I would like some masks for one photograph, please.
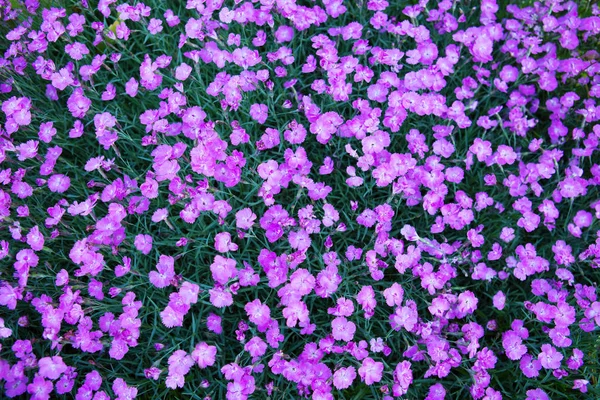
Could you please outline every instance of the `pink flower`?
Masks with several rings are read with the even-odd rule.
[[[168,365],[169,375],[181,375],[183,376],[187,374],[191,368],[194,362],[193,357],[189,355],[183,350],[177,350],[168,358]]]
[[[294,301],[282,310],[282,314],[286,319],[286,325],[291,328],[296,326],[299,321],[302,324],[309,321],[309,312],[307,307],[305,303],[301,301]]]
[[[393,387],[393,392],[394,396],[403,396],[407,392],[409,387],[413,381],[413,374],[411,368],[411,363],[405,360],[398,364],[394,372],[394,380],[396,383]]]
[[[502,291],[499,291],[494,295],[493,300],[493,306],[499,310],[503,310],[505,305],[506,297]]]
[[[367,90],[367,94],[369,99],[376,102],[383,103],[385,102],[387,98],[388,90],[384,85],[379,84],[376,84],[369,86]]]
[[[489,62],[493,60],[492,54],[493,48],[493,42],[486,33],[480,31],[476,37],[475,42],[471,48],[471,52],[473,56],[473,61],[477,63],[484,63]]]
[[[26,235],[27,243],[31,248],[31,249],[35,251],[40,251],[43,249],[45,241],[43,235],[40,231],[37,225],[30,229],[30,232]]]
[[[384,366],[383,363],[374,361],[372,358],[368,357],[362,361],[362,365],[358,371],[362,381],[367,385],[371,385],[378,382],[382,379],[382,375]]]
[[[231,234],[227,232],[219,232],[215,237],[215,249],[221,253],[225,253],[231,251],[236,251],[239,246],[231,241]]]
[[[262,60],[260,53],[256,50],[252,50],[246,47],[236,48],[231,54],[231,60],[236,64],[241,67],[245,70],[260,63]]]
[[[58,356],[51,357],[47,357],[41,358],[38,362],[38,366],[39,368],[38,373],[41,377],[46,378],[51,380],[55,380],[59,378],[61,374],[67,371],[67,365],[63,362],[62,357]]]
[[[370,319],[374,315],[374,311],[377,304],[375,297],[375,293],[372,287],[367,285],[368,286],[363,286],[359,292],[356,297],[357,302],[361,305],[365,313],[365,318]]]
[[[260,124],[264,124],[266,121],[268,117],[268,109],[266,105],[264,104],[259,104],[255,103],[251,105],[250,110],[249,112],[251,117]]]
[[[209,290],[210,301],[214,306],[218,308],[222,308],[227,307],[233,304],[233,296],[230,292],[218,287]]]
[[[62,91],[68,86],[74,83],[74,80],[71,73],[65,68],[63,68],[56,72],[51,75],[52,85],[59,90]]]
[[[149,379],[158,380],[162,371],[159,368],[155,367],[150,367],[152,368],[144,369],[144,374],[147,379]]]
[[[5,324],[4,319],[0,318],[0,338],[7,338],[11,336],[12,335],[12,331],[11,329],[6,327]]]
[[[237,276],[236,261],[233,259],[227,258],[217,255],[214,260],[210,267],[213,279],[218,283],[224,285],[231,279]]]
[[[545,344],[541,346],[542,352],[538,354],[538,359],[541,363],[542,367],[546,369],[552,369],[554,370],[560,368],[561,362],[564,356],[555,349],[551,344]]]
[[[85,385],[86,385],[91,389],[95,391],[99,390],[102,383],[102,378],[99,372],[95,370],[92,371],[86,374],[85,379]]]
[[[142,254],[147,255],[149,254],[152,248],[152,243],[153,241],[151,236],[146,234],[138,234],[135,238],[134,242],[135,246],[138,251],[142,252]]]
[[[196,345],[192,353],[192,358],[198,365],[202,369],[206,368],[215,364],[217,349],[215,346],[211,346],[204,342],[202,342]]]
[[[289,240],[290,246],[294,249],[301,251],[308,249],[310,247],[311,241],[310,237],[306,231],[302,229],[302,230],[290,232],[289,236]]]
[[[582,393],[587,393],[588,389],[587,386],[589,383],[589,381],[584,379],[575,379],[574,382],[574,386],[571,388],[578,390]]]
[[[184,314],[169,305],[167,305],[165,309],[160,313],[162,323],[168,328],[172,328],[178,326],[182,326],[183,324]]]
[[[429,391],[427,397],[423,400],[443,400],[445,399],[446,391],[442,384],[440,383],[436,383],[429,388]]]
[[[162,22],[161,20],[155,18],[151,18],[148,24],[148,31],[153,35],[155,35],[163,31]]]
[[[40,129],[38,133],[38,136],[41,141],[45,143],[49,143],[51,142],[53,137],[57,134],[57,130],[53,127],[53,123],[54,122],[51,121],[40,124]]]
[[[267,344],[259,337],[255,336],[247,342],[245,346],[244,345],[244,350],[248,352],[252,357],[259,357],[263,356],[266,352],[267,348]]]
[[[294,30],[293,28],[289,26],[281,25],[276,30],[274,35],[278,43],[282,43],[289,42],[294,38]]]
[[[512,360],[519,360],[523,355],[527,353],[527,349],[525,345],[522,344],[522,339],[513,331],[511,330],[504,333],[502,339],[502,344],[505,350],[507,357]]]
[[[188,305],[195,304],[198,300],[198,296],[200,289],[198,285],[188,282],[184,282],[181,286],[179,290],[179,295],[181,299],[184,303]]]
[[[38,149],[39,141],[35,140],[29,140],[29,141],[22,143],[15,147],[16,153],[17,151],[19,161],[24,161],[28,159],[36,157],[38,153]]]
[[[127,386],[126,382],[121,378],[116,378],[113,383],[112,388],[113,392],[117,395],[117,400],[131,400],[136,398],[138,390],[134,387]]]
[[[116,88],[113,83],[108,83],[105,90],[102,94],[100,98],[104,101],[109,101],[115,98],[116,96]]]
[[[222,333],[221,319],[222,318],[217,315],[216,315],[212,313],[211,312],[207,318],[206,326],[207,324],[207,329],[213,332],[218,335]]]
[[[537,388],[539,389],[533,389],[526,392],[527,396],[525,400],[550,400],[550,398],[544,390]]]
[[[351,366],[346,368],[341,368],[336,371],[333,376],[333,385],[339,390],[346,389],[352,385],[352,383],[356,377],[356,369]]]
[[[250,322],[256,324],[259,331],[264,333],[268,328],[271,322],[270,311],[269,307],[265,305],[258,299],[253,301],[246,304],[244,308],[249,318]]]
[[[125,87],[126,94],[130,96],[130,97],[134,97],[136,96],[138,91],[139,85],[136,79],[132,77],[126,84]]]
[[[168,9],[164,14],[165,19],[167,23],[170,27],[173,27],[179,24],[180,20],[178,16],[170,9]]]
[[[344,317],[337,317],[331,322],[332,328],[332,334],[335,339],[348,342],[353,339],[356,328],[355,324]]]
[[[154,286],[158,288],[162,288],[166,287],[170,285],[172,280],[175,276],[174,265],[174,258],[169,256],[161,255],[159,259],[159,262],[156,267],[158,271],[151,271],[149,274],[149,280]]]
[[[27,392],[31,395],[30,399],[41,400],[46,400],[50,399],[50,394],[53,389],[53,382],[45,380],[42,376],[37,376],[33,378],[33,382],[27,385]]]
[[[401,306],[403,298],[404,291],[401,285],[396,282],[394,282],[391,287],[384,290],[383,294],[386,300],[386,304],[391,307],[396,306]]]
[[[250,208],[245,208],[238,211],[235,216],[236,218],[236,227],[240,229],[250,229],[253,225],[257,217]]]
[[[51,192],[58,193],[64,193],[69,189],[70,185],[70,178],[62,174],[55,174],[50,177],[48,181],[48,188]]]
[[[515,161],[517,159],[517,155],[514,151],[512,147],[505,145],[499,145],[497,151],[496,163],[501,166],[508,164],[508,165],[512,165]]]
[[[418,315],[415,307],[403,306],[405,307],[397,307],[394,314],[390,315],[390,323],[393,329],[398,331],[403,327],[410,332],[414,329],[418,321]]]
[[[471,314],[477,309],[478,300],[476,296],[470,291],[465,291],[458,296],[458,310],[462,315]]]
[[[528,354],[524,354],[520,361],[520,368],[522,372],[526,377],[530,378],[534,378],[539,376],[539,372],[542,368],[540,361],[537,359],[532,358],[532,356]]]
[[[177,80],[184,81],[187,79],[192,71],[192,67],[185,63],[182,63],[176,68],[175,73],[175,77]]]

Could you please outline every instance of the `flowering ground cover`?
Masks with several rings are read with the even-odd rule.
[[[300,0],[74,1],[0,0],[0,397],[43,399],[352,399],[599,399],[600,272],[600,8],[592,1],[472,1]]]

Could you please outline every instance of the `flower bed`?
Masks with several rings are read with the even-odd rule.
[[[600,8],[590,1],[508,2],[492,0],[389,2],[385,0],[195,0],[158,2],[0,0],[0,163],[0,397],[103,399],[153,398],[244,399],[588,399],[600,397],[599,374],[600,190]]]

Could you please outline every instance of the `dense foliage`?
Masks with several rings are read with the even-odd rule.
[[[163,398],[234,399],[563,399],[599,399],[600,249],[600,8],[591,1],[499,1],[274,0],[96,1],[0,1],[0,397],[103,399]]]

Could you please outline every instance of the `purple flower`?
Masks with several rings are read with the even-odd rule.
[[[38,362],[38,366],[39,368],[38,373],[41,377],[46,378],[51,380],[55,380],[59,378],[61,374],[67,371],[67,367],[60,356],[56,356],[52,357],[47,357],[41,358]]]
[[[332,328],[332,334],[335,339],[348,342],[353,339],[356,328],[355,324],[348,320],[344,317],[337,317],[331,322]]]
[[[266,122],[268,115],[268,109],[266,105],[264,104],[259,104],[255,103],[250,106],[250,110],[249,112],[251,117],[260,124],[264,124]]]
[[[538,388],[539,389],[533,389],[526,392],[527,396],[525,400],[550,400],[550,397],[543,390]]]
[[[216,360],[217,348],[214,346],[209,345],[204,342],[201,342],[195,346],[194,350],[191,355],[193,360],[197,363],[200,368],[203,369],[208,367],[214,365]]]
[[[62,174],[55,174],[50,177],[48,181],[48,188],[51,192],[58,193],[63,193],[67,191],[71,185],[71,181],[69,177]]]
[[[346,389],[351,386],[353,382],[357,375],[354,367],[351,366],[346,368],[341,368],[336,371],[333,376],[333,384],[337,389],[341,390]]]
[[[523,355],[527,353],[527,349],[525,345],[522,344],[522,339],[513,331],[511,330],[504,333],[502,337],[502,344],[508,358],[512,360],[519,360]]]
[[[506,296],[505,295],[502,291],[499,291],[494,295],[493,300],[493,306],[499,310],[503,310],[505,305],[506,300]]]
[[[147,255],[149,254],[152,248],[152,243],[153,241],[151,236],[146,234],[140,234],[135,237],[134,245],[135,244],[136,249],[142,253],[142,254]]]
[[[149,274],[149,280],[155,287],[159,288],[163,288],[168,286],[171,284],[171,280],[175,277],[174,264],[174,258],[169,256],[161,255],[159,259],[159,262],[156,267],[158,271],[151,271]]]
[[[428,396],[424,399],[427,400],[443,400],[445,399],[446,391],[442,384],[440,383],[436,383],[429,388]]]
[[[41,376],[37,376],[33,378],[33,382],[27,385],[27,392],[31,395],[30,399],[41,400],[46,400],[50,399],[50,394],[53,389],[53,385],[51,381],[47,381]]]
[[[538,358],[543,368],[548,369],[552,369],[554,370],[560,368],[562,360],[564,356],[557,351],[551,344],[545,344],[541,346],[542,352],[539,353]]]
[[[382,375],[384,366],[383,363],[376,361],[369,357],[366,357],[362,362],[362,364],[358,371],[362,381],[367,385],[371,385],[378,382],[382,379]]]
[[[136,398],[138,390],[134,387],[129,387],[126,383],[122,378],[116,378],[113,383],[112,388],[113,392],[117,395],[117,400],[131,400]]]

